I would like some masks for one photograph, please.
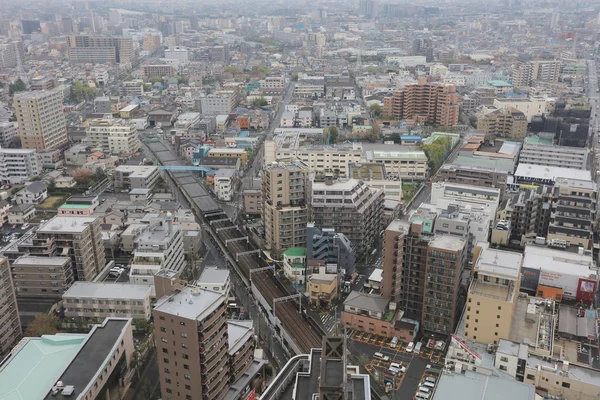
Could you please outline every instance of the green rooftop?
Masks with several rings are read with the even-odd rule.
[[[292,257],[305,257],[306,255],[306,248],[297,247],[294,247],[287,249],[284,253],[285,256]]]
[[[535,145],[535,144],[544,145],[549,145],[549,146],[553,145],[553,143],[552,139],[543,138],[536,136],[530,136],[525,139],[525,143]]]
[[[0,400],[24,400],[43,399],[65,371],[83,345],[87,335],[71,334],[58,334],[56,335],[45,335],[40,338],[31,338],[23,344],[9,360],[0,369]]]
[[[92,206],[88,204],[68,204],[68,203],[60,206],[59,209],[69,208],[72,209],[86,209]]]

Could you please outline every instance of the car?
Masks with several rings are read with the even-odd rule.
[[[29,223],[26,223],[22,225],[21,229],[23,229],[23,230],[28,228],[30,225]]]
[[[435,384],[436,383],[436,379],[433,377],[427,376],[426,378],[425,376],[425,381],[428,382]]]
[[[373,354],[373,358],[386,362],[389,362],[390,358],[390,357],[379,352],[377,352]]]
[[[123,193],[129,193],[129,190],[128,189],[124,189],[119,192]]]
[[[397,337],[393,337],[392,341],[390,343],[390,347],[392,348],[396,348],[397,345],[399,340],[398,339]]]
[[[407,345],[406,350],[406,352],[411,353],[414,349],[415,346],[413,342],[411,342]]]

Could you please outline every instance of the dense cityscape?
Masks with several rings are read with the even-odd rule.
[[[598,186],[600,182],[600,158],[598,62],[600,58],[600,1],[458,0],[405,2],[389,0],[196,2],[63,0],[26,2],[3,0],[0,11],[0,399],[260,400],[596,400],[600,398],[600,324]]]

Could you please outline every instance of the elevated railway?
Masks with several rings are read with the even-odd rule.
[[[252,293],[264,311],[278,338],[284,347],[292,354],[308,354],[311,348],[321,347],[322,333],[317,325],[308,320],[301,311],[301,301],[298,297],[290,296],[274,275],[274,270],[260,256],[260,250],[249,241],[248,235],[232,222],[204,188],[193,174],[194,170],[187,169],[183,162],[177,157],[161,142],[143,143],[160,163],[163,175],[178,188],[194,213],[202,223],[205,231],[210,234],[222,250],[229,263]]]

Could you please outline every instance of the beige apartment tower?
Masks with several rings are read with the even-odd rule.
[[[158,358],[161,393],[163,399],[180,400],[193,400],[220,399],[229,387],[228,351],[226,305],[226,296],[220,293],[194,287],[187,286],[159,300],[154,309],[155,339]]]
[[[15,94],[13,104],[18,123],[19,136],[20,136],[22,147],[26,149],[34,149],[38,151],[45,151],[60,148],[68,143],[66,124],[66,120],[63,110],[63,92],[56,90],[24,92]]]
[[[22,331],[13,284],[9,263],[7,257],[0,258],[0,350],[0,360],[4,358],[21,337]]]
[[[508,108],[495,110],[480,118],[477,122],[477,130],[486,134],[486,139],[505,138],[513,140],[523,140],[527,134],[527,118],[525,114],[512,107]]]
[[[306,243],[306,227],[308,220],[307,196],[308,190],[308,170],[302,162],[277,162],[279,163],[266,164],[263,169],[262,184],[262,218],[265,231],[265,247],[271,251],[272,256],[279,259],[285,250],[292,247],[304,247]]]
[[[468,290],[467,297],[464,334],[466,339],[485,344],[498,344],[500,339],[509,339],[513,314],[519,294],[521,274],[520,273],[523,257],[521,253],[492,249],[488,247],[488,243],[479,243],[474,250],[474,263],[472,280]]]
[[[133,58],[133,46],[131,38],[125,38],[98,36],[77,35],[72,35],[67,38],[67,46],[69,61],[72,63],[119,63],[132,62]]]

